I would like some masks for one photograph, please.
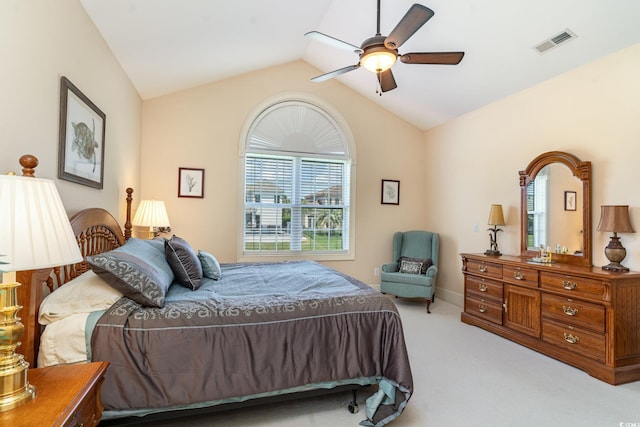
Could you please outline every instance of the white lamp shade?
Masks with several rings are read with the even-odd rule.
[[[53,181],[30,177],[7,175],[0,175],[0,271],[6,272],[37,269],[76,263],[82,261],[82,256],[68,218],[57,190]]]
[[[142,200],[139,205],[133,220],[133,225],[137,226],[158,227],[169,227],[170,223],[165,205],[163,201],[155,200]]]

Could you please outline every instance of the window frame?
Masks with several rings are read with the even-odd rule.
[[[238,216],[239,222],[237,228],[237,257],[240,262],[300,259],[307,259],[320,261],[355,260],[355,204],[356,196],[355,192],[356,162],[354,139],[350,129],[343,117],[334,109],[321,100],[310,96],[297,94],[296,96],[288,95],[274,97],[266,101],[255,109],[246,120],[241,134],[239,155]],[[347,235],[348,246],[345,250],[338,252],[316,251],[292,251],[288,250],[263,252],[244,252],[245,212],[245,173],[246,159],[247,155],[283,157],[297,157],[308,160],[344,161],[348,163],[347,170],[348,176],[343,177],[349,184],[347,210],[348,208],[348,228]],[[306,104],[311,108],[319,112],[332,122],[339,132],[347,154],[340,157],[310,153],[299,153],[288,151],[277,151],[249,150],[252,129],[256,121],[269,109],[279,104],[289,102]]]

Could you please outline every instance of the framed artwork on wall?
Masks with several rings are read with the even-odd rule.
[[[104,159],[106,115],[77,88],[64,75],[61,79],[60,94],[59,141],[58,178],[95,188],[102,189],[104,176]]]
[[[567,211],[575,211],[577,210],[576,203],[576,197],[577,193],[574,191],[565,191],[564,194],[564,210]]]
[[[399,205],[399,191],[400,181],[396,180],[390,180],[382,179],[381,200],[381,204],[388,204]]]
[[[204,198],[204,169],[194,168],[187,168],[179,167],[178,186],[178,197],[197,198]]]

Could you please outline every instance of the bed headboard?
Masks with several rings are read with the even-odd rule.
[[[90,269],[84,260],[76,264],[61,266],[48,269],[17,272],[17,281],[23,285],[18,288],[18,300],[23,307],[20,316],[25,327],[21,345],[16,352],[22,354],[31,367],[35,367],[39,346],[39,340],[41,328],[38,322],[38,310],[43,297],[43,282],[53,293],[57,288]],[[131,237],[132,231],[131,216],[132,188],[126,188],[126,217],[124,232],[114,217],[107,211],[101,208],[88,208],[77,213],[69,219],[83,258],[112,250],[122,245]]]

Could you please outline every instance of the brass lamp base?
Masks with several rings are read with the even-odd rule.
[[[24,327],[16,313],[23,307],[17,304],[17,288],[20,283],[0,283],[0,412],[11,410],[28,402],[35,396],[36,388],[28,383],[27,372],[29,365],[20,354],[16,354],[15,350],[19,345],[24,332]]]
[[[608,245],[605,249],[605,256],[611,262],[607,265],[602,267],[602,269],[607,271],[622,272],[628,272],[630,269],[620,264],[620,263],[626,256],[626,249],[622,246],[616,233],[613,234],[615,235],[611,237]]]

